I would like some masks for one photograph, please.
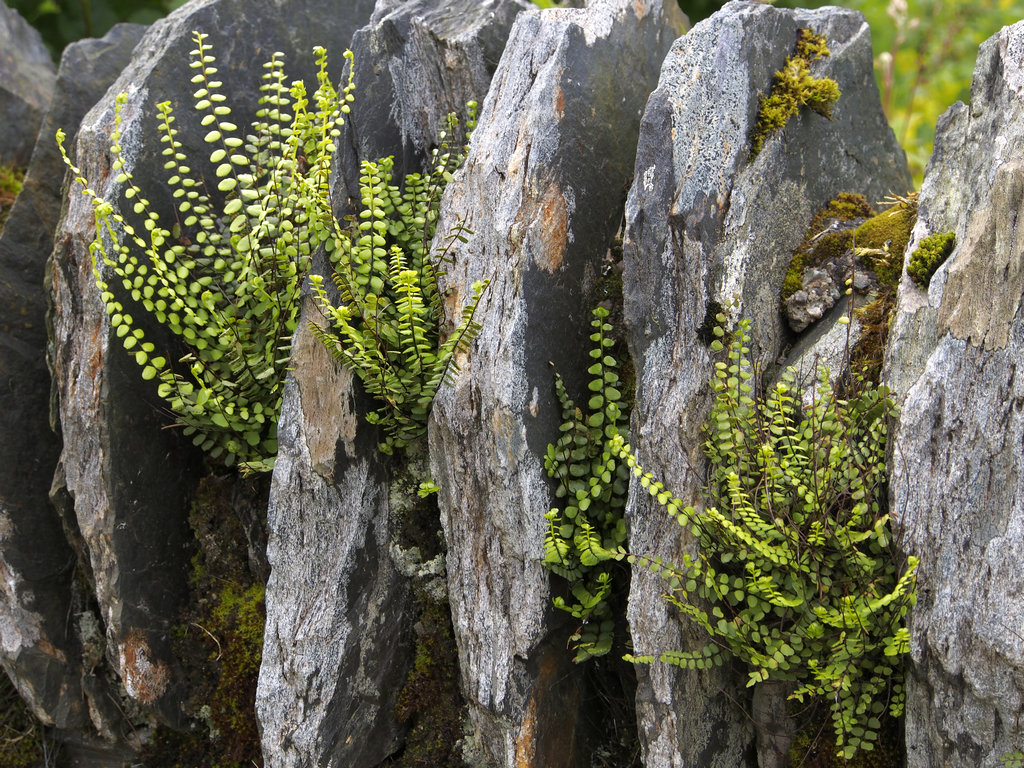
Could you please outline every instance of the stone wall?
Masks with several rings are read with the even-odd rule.
[[[566,586],[542,566],[547,511],[556,501],[543,458],[562,421],[550,365],[578,403],[585,400],[591,308],[608,305],[636,377],[629,434],[642,462],[688,503],[699,503],[705,472],[702,430],[712,401],[707,324],[717,311],[754,320],[753,354],[766,380],[837,329],[835,312],[799,335],[783,324],[779,297],[791,257],[820,208],[844,191],[874,201],[911,191],[905,158],[883,116],[873,73],[869,29],[860,14],[835,8],[802,12],[736,1],[690,30],[673,1],[593,0],[586,7],[539,10],[520,0],[361,0],[343,5],[317,0],[247,4],[237,0],[193,0],[147,30],[127,26],[68,48],[55,81],[32,51],[0,66],[0,84],[33,82],[47,93],[21,91],[6,115],[50,111],[22,122],[37,139],[25,188],[0,239],[2,421],[0,429],[0,662],[33,712],[83,765],[121,766],[137,758],[153,726],[206,738],[180,639],[195,546],[188,522],[203,477],[234,478],[183,441],[109,325],[92,272],[93,207],[87,197],[62,191],[53,134],[59,126],[72,136],[72,156],[98,192],[130,217],[109,159],[115,95],[128,93],[122,129],[129,169],[140,182],[164,178],[152,107],[160,99],[189,103],[191,31],[208,32],[240,123],[252,120],[262,64],[272,50],[284,51],[290,73],[311,81],[313,45],[327,45],[339,83],[343,48],[355,51],[356,102],[340,137],[331,185],[337,215],[350,214],[360,162],[393,154],[398,172],[421,168],[448,113],[478,100],[479,119],[464,166],[449,181],[441,207],[437,244],[460,225],[472,233],[453,247],[441,281],[447,333],[452,331],[476,280],[491,282],[477,309],[482,331],[434,402],[427,438],[396,457],[379,453],[380,432],[364,418],[375,407],[358,381],[319,345],[308,322],[321,322],[311,294],[295,337],[279,425],[279,452],[267,497],[241,510],[251,573],[266,584],[266,621],[255,708],[266,767],[415,765],[413,727],[396,713],[410,674],[424,665],[427,607],[449,620],[455,647],[440,663],[463,697],[448,715],[460,733],[457,761],[471,766],[565,768],[603,765],[614,742],[650,768],[784,765],[770,734],[785,701],[765,694],[755,702],[739,668],[687,672],[661,663],[633,669],[601,660],[572,664],[571,638],[579,623],[551,604]],[[1024,743],[1024,613],[1018,468],[1024,437],[1016,363],[1024,335],[1020,326],[1024,125],[1024,27],[1018,23],[981,47],[970,106],[956,105],[941,119],[907,255],[930,233],[955,232],[957,247],[924,290],[903,273],[883,374],[902,407],[891,444],[890,504],[901,547],[920,558],[918,605],[912,613],[905,727],[908,766],[991,766]],[[754,155],[750,144],[758,107],[804,27],[823,35],[831,53],[811,67],[843,91],[829,117],[803,108]],[[651,654],[701,645],[701,634],[660,598],[664,584],[645,569],[623,567],[623,614],[612,654]],[[629,549],[679,562],[697,544],[634,482],[626,511]],[[205,130],[180,111],[181,142],[198,154]],[[415,487],[429,478],[439,487],[435,504],[416,500]],[[172,211],[159,183],[145,184],[158,211]],[[0,32],[19,23],[0,5]]]

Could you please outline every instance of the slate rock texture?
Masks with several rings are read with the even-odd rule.
[[[781,325],[780,291],[789,260],[816,211],[841,191],[859,192],[876,201],[889,191],[911,188],[905,158],[883,116],[874,79],[869,31],[862,15],[844,10],[795,11],[732,1],[676,42],[665,61],[659,82],[644,112],[632,189],[627,200],[624,251],[624,309],[637,386],[630,438],[641,462],[687,503],[698,504],[706,465],[701,446],[702,432],[711,404],[709,335],[716,314],[724,309],[733,321],[744,316],[753,320],[752,358],[767,371],[775,362],[787,337]],[[748,764],[753,731],[737,702],[747,701],[742,678],[727,671],[685,672],[659,663],[638,669],[637,711],[645,764],[667,768],[697,765],[724,768]],[[793,50],[801,27],[808,27],[825,36],[832,55],[813,64],[812,75],[835,78],[843,94],[833,108],[832,121],[803,109],[751,159],[749,142],[761,96]],[[700,648],[706,641],[697,627],[681,623],[662,598],[661,577],[634,569],[628,615],[636,655]],[[629,494],[630,550],[680,562],[696,543],[635,483]]]
[[[482,102],[516,15],[534,6],[526,0],[454,0],[443,3],[432,0],[413,0],[406,2],[379,0],[369,23],[355,33],[352,44],[356,82],[355,102],[342,139],[341,161],[346,188],[357,190],[359,161],[394,154],[396,170],[419,170],[424,153],[436,143],[438,132],[451,112],[463,119],[468,101]]]
[[[271,575],[267,590],[267,626],[257,702],[267,766],[338,766],[344,768],[376,765],[401,747],[404,733],[393,712],[413,659],[413,627],[417,623],[408,553],[399,548],[397,531],[410,498],[415,499],[415,469],[403,458],[387,459],[376,449],[381,436],[363,417],[375,407],[303,324],[297,334],[285,397],[268,516]],[[513,19],[523,5],[517,0],[451,3],[418,0],[409,3],[379,2],[368,24],[354,34],[356,98],[342,141],[338,214],[348,213],[345,196],[357,192],[358,162],[395,154],[397,178],[406,169],[419,171],[449,112],[464,114],[466,100],[483,100]],[[426,479],[425,446],[419,446],[419,471],[419,479]],[[303,316],[314,320],[319,314],[308,298]]]
[[[93,231],[93,205],[81,195],[72,194],[56,236],[51,271],[53,291],[53,363],[64,445],[59,473],[69,494],[88,555],[111,658],[131,699],[172,724],[181,724],[182,682],[170,647],[170,631],[185,591],[188,566],[186,554],[188,498],[198,473],[198,458],[177,436],[151,386],[141,381],[138,367],[113,334],[96,289],[88,247]],[[166,215],[171,210],[164,179],[162,144],[155,140],[155,102],[170,98],[178,107],[178,138],[198,163],[208,155],[199,121],[190,118],[193,89],[189,59],[193,30],[207,32],[232,99],[233,117],[241,126],[253,120],[263,64],[274,50],[286,53],[288,76],[312,82],[314,45],[338,52],[332,60],[335,76],[341,73],[341,53],[370,12],[368,2],[339,8],[327,0],[263,3],[257,7],[239,0],[196,0],[153,25],[135,50],[132,62],[83,121],[76,146],[77,162],[99,194],[121,208],[127,208],[108,166],[115,94],[127,92],[122,141],[130,170],[145,186],[155,208]],[[316,19],[317,24],[293,24],[295,18]],[[151,340],[159,342],[158,329],[150,329]]]
[[[0,113],[3,117],[3,130],[0,134],[0,165],[23,167],[27,165],[35,143],[40,124],[50,103],[56,77],[56,69],[39,33],[14,10],[0,1]]]
[[[445,193],[439,235],[460,221],[474,233],[456,248],[445,281],[447,318],[454,321],[477,279],[492,281],[476,313],[483,329],[453,386],[438,392],[431,419],[430,458],[448,550],[448,583],[464,693],[471,711],[467,753],[472,765],[561,767],[585,764],[588,744],[582,734],[580,673],[570,663],[568,620],[553,614],[548,572],[540,565],[546,513],[554,499],[541,461],[548,443],[557,438],[560,418],[549,361],[554,363],[577,398],[584,386],[590,317],[605,254],[620,220],[624,193],[633,163],[640,114],[665,52],[682,29],[682,18],[669,14],[660,2],[598,1],[586,8],[525,12],[518,17],[486,99],[466,164]]]
[[[958,245],[924,291],[904,274],[884,374],[902,408],[891,442],[890,507],[899,524],[904,550],[919,557],[917,604],[910,617],[911,645],[907,685],[906,732],[907,766],[1000,766],[1000,757],[1024,747],[1024,605],[1020,598],[1024,591],[1024,476],[1021,447],[1024,434],[1024,377],[1020,372],[1024,327],[1020,311],[1024,285],[1024,240],[1020,220],[1024,196],[1024,22],[1004,29],[980,46],[969,105],[955,104],[939,121],[934,149],[920,194],[917,224],[907,253],[929,234],[954,231]]]
[[[50,429],[50,377],[46,362],[47,331],[46,326],[47,298],[44,287],[45,265],[53,246],[52,238],[62,206],[61,185],[64,167],[53,136],[59,126],[75,126],[124,67],[144,28],[137,25],[117,25],[103,39],[79,41],[65,48],[54,89],[55,96],[44,119],[23,186],[0,237],[0,495],[0,568],[4,572],[0,617],[0,660],[41,722],[64,729],[85,727],[89,721],[83,686],[82,648],[67,615],[72,612],[72,580],[77,557],[66,537],[61,519],[48,498],[60,450],[60,438]]]

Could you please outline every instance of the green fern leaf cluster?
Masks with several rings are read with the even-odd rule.
[[[456,225],[436,254],[431,252],[442,192],[465,157],[465,146],[454,152],[448,138],[457,126],[453,114],[432,155],[428,173],[408,173],[401,188],[393,180],[393,158],[362,162],[360,180],[360,206],[345,226],[334,217],[322,217],[325,227],[318,236],[325,241],[333,269],[333,279],[340,301],[335,305],[320,276],[310,277],[326,327],[311,322],[312,331],[338,361],[355,372],[380,406],[366,418],[383,429],[382,453],[391,454],[425,435],[428,416],[436,392],[443,383],[451,384],[459,368],[457,356],[465,353],[482,328],[473,318],[488,281],[473,283],[471,297],[461,312],[461,321],[445,342],[439,342],[443,308],[437,284],[439,265],[445,262],[452,245],[470,233],[464,226]],[[470,104],[469,131],[474,125],[475,104]]]
[[[849,401],[837,398],[828,383],[827,371],[820,372],[815,403],[805,412],[792,376],[787,375],[766,398],[754,398],[749,352],[749,321],[744,321],[727,347],[717,340],[713,348],[726,350],[726,359],[717,363],[713,385],[716,394],[704,449],[710,461],[709,505],[702,509],[686,507],[638,464],[633,452],[620,436],[613,439],[612,451],[628,464],[643,486],[699,539],[699,554],[676,567],[645,556],[629,560],[662,575],[668,582],[667,598],[710,635],[711,643],[696,651],[665,653],[661,660],[687,668],[702,668],[735,656],[749,666],[748,686],[771,679],[793,682],[792,698],[819,697],[829,703],[840,755],[847,759],[860,749],[872,749],[887,704],[894,717],[903,710],[901,657],[910,645],[904,617],[914,601],[916,558],[908,558],[904,568],[893,552],[890,519],[885,504],[887,426],[896,411],[886,389],[865,384]]]
[[[609,652],[613,638],[614,618],[607,599],[612,585],[612,563],[625,557],[624,545],[627,537],[624,514],[629,477],[628,468],[611,449],[611,440],[621,436],[620,428],[629,418],[622,410],[618,362],[611,353],[614,342],[610,335],[613,327],[605,321],[609,312],[601,307],[594,310],[590,374],[587,417],[569,397],[561,377],[555,374],[555,388],[562,410],[563,421],[558,440],[548,446],[544,464],[549,476],[557,480],[556,497],[563,500],[563,508],[552,508],[546,515],[548,521],[543,562],[547,568],[569,582],[572,601],[556,596],[554,606],[569,613],[582,623],[574,638],[577,662]]]
[[[215,197],[190,163],[179,140],[171,103],[158,104],[159,126],[168,185],[177,204],[173,222],[163,222],[126,168],[121,141],[121,114],[127,96],[117,98],[112,150],[114,169],[137,218],[129,221],[95,193],[64,151],[62,131],[57,136],[64,159],[95,204],[96,236],[90,247],[96,280],[116,334],[141,367],[143,380],[157,379],[158,390],[186,434],[211,457],[260,472],[271,468],[277,449],[277,422],[292,337],[298,322],[301,284],[309,270],[311,255],[323,243],[322,215],[335,139],[352,100],[352,79],[340,94],[329,81],[325,50],[317,48],[318,86],[311,105],[301,81],[286,85],[281,54],[274,54],[265,66],[259,112],[250,132],[242,133],[233,121],[205,34],[194,33],[196,48],[191,52],[196,113],[200,116],[217,182]],[[186,351],[184,355],[157,348],[144,331],[155,322],[171,332]]]

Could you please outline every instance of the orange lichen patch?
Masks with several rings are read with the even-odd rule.
[[[353,374],[335,361],[330,352],[310,333],[300,332],[295,335],[290,364],[296,384],[301,392],[300,405],[304,415],[304,437],[314,471],[329,480],[333,480],[337,444],[341,442],[347,455],[354,456],[358,419],[353,409],[350,397],[339,397],[338,393],[351,391]],[[327,321],[318,312],[306,310],[313,322],[324,327]]]
[[[170,670],[164,662],[152,659],[152,653],[142,632],[136,629],[128,633],[119,649],[119,663],[121,675],[125,688],[131,697],[142,704],[152,704],[165,693],[170,681]]]
[[[555,112],[556,120],[560,121],[564,115],[565,101],[563,88],[557,86],[554,94],[555,100]]]
[[[553,275],[562,265],[569,238],[568,232],[569,212],[563,192],[557,183],[551,182],[535,205],[524,206],[519,216],[530,228],[535,243],[536,259],[538,266]]]

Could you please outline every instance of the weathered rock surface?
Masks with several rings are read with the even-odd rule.
[[[626,208],[624,301],[630,348],[638,376],[630,439],[642,462],[686,503],[698,503],[705,464],[701,449],[702,431],[711,402],[709,332],[718,309],[735,301],[728,313],[753,319],[753,358],[767,367],[775,362],[783,339],[778,300],[790,255],[804,235],[814,213],[841,191],[861,192],[870,199],[911,186],[905,160],[882,113],[873,74],[869,31],[861,15],[846,10],[794,11],[733,1],[675,43],[643,117],[634,177]],[[729,700],[744,701],[743,683],[724,671],[682,672],[666,664],[638,668],[637,710],[645,764],[665,768],[695,765],[728,768],[747,764],[752,732],[741,709]],[[825,36],[832,55],[813,64],[812,75],[834,77],[844,94],[833,107],[833,120],[802,110],[750,160],[750,139],[760,96],[770,88],[773,75],[792,52],[801,26]],[[661,578],[639,570],[633,575],[628,614],[636,654],[656,654],[665,650],[698,648],[706,642],[697,627],[680,623],[661,598]],[[694,551],[695,542],[636,485],[630,494],[631,551],[658,555],[675,563]]]
[[[546,445],[557,437],[560,420],[549,360],[563,373],[577,397],[585,376],[590,315],[604,255],[621,216],[623,194],[632,166],[640,113],[666,50],[679,33],[660,2],[605,0],[585,8],[527,12],[518,16],[482,111],[465,168],[447,190],[439,233],[461,221],[474,232],[467,243],[457,247],[447,278],[447,317],[455,319],[476,279],[492,281],[476,315],[484,328],[454,385],[438,393],[431,420],[430,457],[448,549],[448,582],[464,692],[469,704],[472,729],[466,748],[474,765],[571,767],[585,762],[589,743],[581,735],[579,673],[570,666],[567,622],[550,607],[549,575],[540,563],[546,511],[553,499],[542,465]]]
[[[144,28],[136,25],[118,25],[102,39],[81,41],[66,47],[54,90],[55,95],[43,124],[22,189],[0,236],[0,470],[0,563],[4,593],[0,606],[0,660],[41,722],[65,729],[85,727],[89,721],[82,685],[82,651],[68,618],[72,610],[72,580],[76,557],[65,536],[60,518],[50,502],[49,491],[60,450],[60,440],[49,427],[49,374],[46,364],[46,295],[44,289],[45,264],[53,246],[52,236],[60,214],[63,165],[53,136],[59,126],[76,126],[125,65]]]
[[[919,557],[917,604],[911,615],[911,660],[908,672],[906,716],[907,766],[998,767],[1002,756],[1024,747],[1021,713],[1024,708],[1024,574],[1024,476],[1021,447],[1024,436],[1024,379],[1019,366],[1024,349],[1024,323],[1020,311],[1024,285],[1024,244],[1019,217],[1024,201],[1024,22],[1006,28],[982,45],[975,70],[970,106],[957,103],[939,121],[934,150],[920,195],[917,224],[908,253],[928,234],[955,231],[958,246],[924,292],[904,274],[896,318],[887,352],[885,375],[903,408],[892,440],[890,499],[906,551]]]
[[[180,722],[181,684],[170,645],[170,633],[186,584],[186,513],[196,473],[195,457],[167,426],[155,389],[141,382],[138,368],[113,334],[96,289],[87,247],[93,232],[93,206],[84,196],[72,194],[57,235],[51,271],[54,297],[53,362],[64,442],[61,470],[91,564],[111,658],[130,697],[171,723]],[[156,210],[169,211],[160,141],[146,139],[155,133],[154,103],[168,98],[178,106],[178,138],[196,162],[209,154],[201,138],[207,130],[190,116],[193,89],[189,59],[193,30],[207,32],[232,99],[233,118],[243,126],[254,117],[263,64],[274,50],[286,53],[289,77],[312,80],[314,44],[339,52],[332,61],[336,75],[341,69],[340,52],[349,44],[353,30],[369,16],[368,3],[351,5],[342,10],[328,0],[260,4],[258,8],[240,0],[196,0],[153,25],[135,51],[132,62],[83,122],[76,147],[77,163],[100,195],[126,209],[108,165],[115,94],[127,92],[122,129],[128,168],[145,187]],[[317,24],[293,24],[294,18],[317,19]],[[149,338],[159,341],[155,328]]]
[[[28,164],[41,121],[46,113],[54,88],[56,69],[39,33],[14,10],[0,2],[0,113],[3,117],[3,130],[0,134],[0,165],[23,167]]]
[[[353,39],[356,92],[351,117],[345,130],[341,156],[346,187],[357,190],[359,161],[394,155],[396,172],[401,169],[419,170],[424,152],[436,144],[439,129],[445,126],[448,113],[464,117],[468,101],[483,101],[516,14],[534,6],[526,0],[455,0],[444,3],[428,0],[395,1],[379,0],[369,23],[357,32]]]
[[[341,370],[305,325],[296,335],[291,377],[286,389],[268,518],[271,576],[267,591],[267,627],[257,702],[267,766],[353,767],[377,765],[402,745],[403,728],[394,718],[396,703],[413,659],[413,628],[416,623],[409,570],[396,541],[403,510],[416,486],[395,487],[410,473],[402,462],[385,460],[376,449],[380,435],[362,419],[372,405],[357,397],[351,373]],[[514,17],[523,5],[517,0],[449,3],[420,0],[406,3],[379,2],[369,23],[354,35],[356,99],[344,137],[342,187],[356,192],[358,161],[396,155],[396,169],[421,170],[425,151],[434,143],[449,111],[464,114],[466,100],[482,101]],[[305,316],[314,318],[318,311],[307,304]]]

